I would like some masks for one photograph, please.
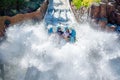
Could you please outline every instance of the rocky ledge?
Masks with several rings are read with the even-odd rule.
[[[4,36],[5,30],[7,28],[12,25],[13,25],[22,21],[29,20],[35,20],[39,21],[43,19],[48,6],[48,2],[49,4],[48,0],[46,0],[42,3],[41,7],[36,10],[36,11],[28,13],[22,14],[18,14],[14,16],[10,17],[11,16],[0,16],[0,37]]]
[[[99,4],[97,3],[93,3],[90,8],[89,10],[90,14],[89,17],[90,15],[91,19],[101,26],[101,28],[106,30],[109,31],[115,31],[120,32],[120,0],[102,0]]]
[[[87,17],[88,18],[86,19],[91,18],[90,20],[90,23],[92,22],[98,24],[103,31],[103,29],[109,32],[114,31],[120,32],[120,0],[101,0],[101,2],[99,3],[94,3],[88,8],[83,7],[83,5],[80,9],[76,9],[76,8],[71,2],[71,0],[70,1],[72,10],[78,22],[81,23],[85,21],[83,20],[87,21],[89,21],[89,20],[84,19],[84,14],[86,14],[85,16],[88,15]],[[82,18],[83,16],[83,19]]]

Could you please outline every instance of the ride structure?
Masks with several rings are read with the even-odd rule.
[[[59,29],[61,29],[61,32],[64,33],[59,36],[63,35],[62,36],[62,38],[68,41],[73,42],[75,42],[76,38],[76,32],[73,26],[75,25],[73,25],[75,22],[75,20],[71,9],[69,4],[68,0],[49,0],[49,3],[48,8],[45,15],[44,20],[46,28],[48,32],[48,34],[59,33],[58,30]],[[66,34],[66,29],[69,30],[69,36],[68,34],[67,39],[64,37],[67,37],[63,34]]]

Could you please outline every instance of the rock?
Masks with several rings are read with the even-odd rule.
[[[44,16],[48,6],[48,1],[46,1],[43,3],[44,4],[40,6],[42,7],[37,10],[33,12],[29,13],[22,14],[18,14],[14,16],[10,17],[11,16],[0,16],[0,37],[4,36],[5,30],[7,27],[4,25],[6,24],[10,25],[8,24],[13,25],[22,21],[29,20],[39,21],[43,19]],[[42,8],[42,12],[41,10]],[[9,23],[9,21],[10,21],[10,22]]]
[[[120,12],[120,6],[117,6],[118,11]]]
[[[120,26],[117,26],[115,30],[119,33],[120,33]]]
[[[90,14],[91,18],[96,19],[94,18],[99,18],[100,6],[99,4],[96,3],[92,4],[91,9],[91,10]]]
[[[109,0],[100,0],[105,3],[109,2]]]
[[[118,5],[120,5],[120,0],[115,0]]]
[[[106,29],[108,32],[115,31],[115,30],[117,26],[118,25],[114,25],[109,23],[109,24],[106,25]]]
[[[117,19],[117,24],[120,25],[120,13],[116,13]]]
[[[120,0],[101,0],[99,8],[98,8],[94,5],[92,3],[92,5],[89,10],[90,16],[91,18],[97,21],[98,21],[98,23],[101,27],[102,28],[106,28],[108,32],[109,31],[115,31],[116,26],[117,25],[118,26],[120,26]],[[107,21],[100,20],[104,18],[107,18]],[[111,26],[107,25],[107,23],[111,23],[112,24]],[[116,25],[112,25],[114,24],[116,24]]]
[[[110,2],[114,2],[116,0],[107,0]]]
[[[100,5],[100,18],[106,18],[107,16],[106,10],[107,6],[106,3],[101,2]]]
[[[0,37],[3,37],[4,36],[4,32],[0,31]]]
[[[113,11],[109,14],[111,15],[108,17],[108,21],[113,24],[116,24],[116,16],[117,18],[116,13],[117,12]]]
[[[109,22],[115,24],[116,22],[116,17],[115,19],[116,15],[115,12],[116,8],[115,10],[115,5],[110,2],[109,2],[107,6],[107,10],[108,20]]]
[[[107,13],[108,17],[112,17],[110,15],[112,11],[115,11],[115,5],[113,5],[110,1],[107,6]]]
[[[100,18],[98,22],[98,23],[102,29],[104,29],[107,23],[107,18]]]
[[[116,9],[117,5],[115,1],[114,1],[110,2],[109,1],[107,5],[113,5]]]

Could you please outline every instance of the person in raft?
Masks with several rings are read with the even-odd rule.
[[[76,40],[76,31],[73,29],[71,29],[70,38],[70,42],[74,43]]]
[[[57,30],[57,34],[63,38],[67,41],[71,41],[69,42],[74,43],[76,39],[76,31],[74,29],[70,29],[70,31],[68,27],[66,27],[64,33],[60,27],[58,27]]]
[[[63,38],[67,41],[69,41],[70,37],[70,32],[68,28],[64,30],[66,31],[63,33]]]
[[[57,30],[58,35],[62,36],[64,32],[62,30],[59,26]]]

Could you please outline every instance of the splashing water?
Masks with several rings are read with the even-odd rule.
[[[53,37],[49,36],[48,35],[45,30],[44,27],[43,23],[33,25],[28,23],[22,23],[24,24],[14,26],[9,28],[6,33],[7,37],[5,41],[4,40],[0,46],[0,52],[3,58],[3,59],[5,66],[5,80],[81,80],[79,79],[86,80],[119,80],[120,70],[119,66],[120,64],[120,60],[119,62],[120,57],[119,52],[120,54],[120,49],[119,51],[120,46],[118,42],[118,36],[114,33],[108,33],[94,30],[88,25],[90,24],[83,24],[79,26],[78,25],[77,34],[77,42],[74,44],[67,43],[61,47],[56,47],[56,45],[60,45],[55,42],[54,41]]]
[[[75,27],[77,35],[77,41],[73,44],[69,43],[59,44],[59,39],[61,38],[56,38],[59,36],[53,35],[48,35],[46,30],[45,27],[44,22],[33,24],[29,24],[33,22],[25,22],[21,24],[17,24],[11,27],[6,30],[6,40],[2,41],[0,45],[0,55],[4,64],[5,74],[5,80],[120,80],[120,67],[119,69],[120,63],[120,49],[119,38],[117,34],[115,33],[109,33],[97,30],[92,29],[90,25],[87,23],[78,25]],[[68,16],[69,18],[73,18],[73,16]],[[68,24],[73,26],[73,23]],[[60,13],[63,14],[65,13]]]

